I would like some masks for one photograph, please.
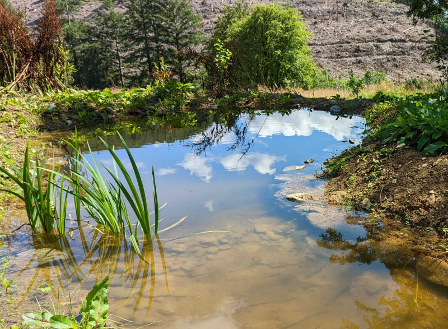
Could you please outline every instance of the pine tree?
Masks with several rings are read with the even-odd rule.
[[[139,75],[138,79],[141,83],[149,81],[153,71],[154,63],[159,57],[163,56],[162,51],[162,47],[160,41],[160,34],[162,27],[161,13],[163,12],[164,0],[125,0],[124,4],[127,9],[126,15],[130,22],[130,26],[128,39],[131,40],[130,54],[129,55],[130,61],[139,71]]]
[[[182,82],[185,82],[186,78],[185,68],[188,64],[185,57],[180,52],[183,48],[198,46],[201,42],[203,33],[199,29],[202,24],[202,18],[193,11],[190,0],[167,0],[161,18],[164,23],[163,28],[163,42],[168,52],[169,57],[168,62],[173,63],[175,70]]]
[[[124,15],[115,11],[115,4],[113,0],[105,0],[103,11],[97,17],[94,22],[94,26],[97,30],[96,36],[102,48],[105,52],[107,71],[107,79],[115,84],[118,80],[123,89],[125,84],[124,79],[123,54],[126,50],[126,32],[128,27]]]

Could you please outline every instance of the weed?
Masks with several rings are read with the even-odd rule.
[[[448,132],[448,107],[444,101],[440,102],[434,99],[425,100],[405,102],[398,105],[396,111],[396,115],[387,121],[385,125],[379,127],[378,131],[372,134],[374,137],[383,139],[384,143],[395,141],[398,143],[408,142],[410,144],[416,145],[418,150],[422,152],[423,155],[437,152],[442,153],[447,150]]]

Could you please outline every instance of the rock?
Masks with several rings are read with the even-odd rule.
[[[396,184],[397,183],[397,179],[392,179],[392,184]]]
[[[219,107],[216,103],[215,105],[211,105],[207,108],[210,110],[218,110],[218,106]]]
[[[67,120],[67,124],[70,125],[72,124],[72,121],[71,120]]]
[[[328,197],[328,200],[330,204],[342,204],[346,196],[346,192],[344,191],[333,191],[335,192],[331,192]]]
[[[448,288],[448,264],[444,261],[440,260],[427,256],[417,259],[416,268],[419,274],[426,279],[436,284],[442,285]]]
[[[405,143],[402,143],[398,144],[396,148],[398,149],[401,148],[405,147],[407,145]]]
[[[287,195],[286,194],[285,199],[286,199],[293,202],[296,202],[300,203],[309,200],[313,200],[313,197],[310,195],[306,193],[295,193]]]
[[[337,105],[334,105],[330,107],[330,113],[333,114],[337,115],[341,113],[342,112],[342,108],[341,107]]]
[[[300,165],[298,166],[292,166],[284,168],[283,171],[291,171],[302,170],[306,168],[306,166],[304,165]]]
[[[371,205],[371,203],[369,199],[368,198],[364,198],[361,203],[362,208],[367,209],[369,209]]]
[[[314,162],[314,159],[309,159],[303,162],[306,164],[310,164]]]

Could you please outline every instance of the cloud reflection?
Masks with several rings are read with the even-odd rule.
[[[271,167],[277,162],[286,161],[286,156],[281,157],[267,154],[254,153],[243,156],[240,154],[235,154],[228,156],[224,158],[220,161],[224,168],[229,171],[242,171],[246,170],[248,166],[253,166],[255,170],[261,174],[275,174],[276,169]]]
[[[171,174],[175,174],[176,173],[176,169],[174,168],[161,168],[157,171],[157,175],[160,176],[162,176]]]
[[[202,157],[196,156],[190,153],[185,156],[183,160],[179,165],[183,167],[184,169],[189,170],[191,175],[195,175],[197,176],[207,183],[209,183],[213,175],[213,171],[212,167],[208,164],[211,160]]]
[[[362,118],[354,117],[352,119],[341,117],[335,121],[335,117],[326,112],[316,111],[312,112],[302,110],[293,112],[288,116],[282,116],[279,112],[268,117],[260,116],[256,117],[251,123],[248,130],[253,134],[257,134],[259,131],[259,136],[264,137],[281,134],[285,136],[310,136],[314,130],[322,131],[330,135],[339,141],[350,138],[355,139],[358,132],[353,126],[362,122]]]

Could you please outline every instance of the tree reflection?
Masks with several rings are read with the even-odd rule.
[[[317,240],[318,246],[328,249],[342,251],[342,254],[334,254],[330,256],[330,262],[343,265],[347,263],[355,263],[370,264],[377,260],[385,265],[389,270],[392,280],[398,285],[398,289],[379,297],[379,302],[373,307],[357,300],[355,302],[356,308],[364,312],[363,318],[364,324],[360,325],[349,319],[342,319],[342,329],[369,328],[373,329],[398,328],[445,328],[448,318],[448,309],[446,301],[437,299],[438,291],[447,289],[436,286],[421,279],[411,266],[412,258],[405,254],[383,247],[379,241],[375,241],[372,236],[358,237],[354,243],[344,239],[342,233],[330,228]]]

